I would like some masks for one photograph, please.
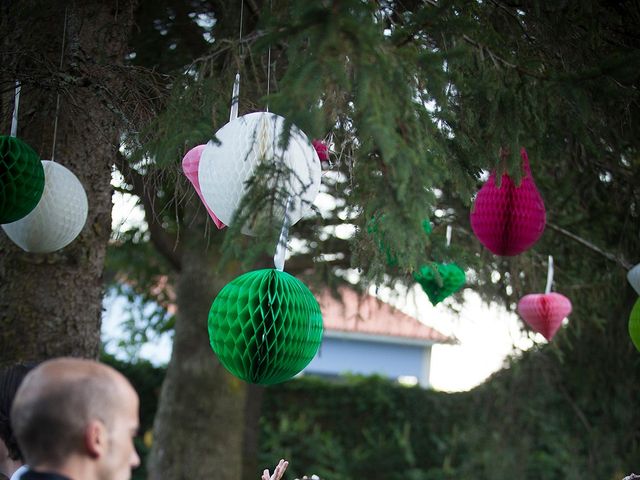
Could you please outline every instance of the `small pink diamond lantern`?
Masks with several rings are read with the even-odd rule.
[[[184,173],[193,185],[198,195],[205,206],[207,211],[218,229],[222,229],[226,226],[215,214],[208,206],[203,197],[200,186],[198,176],[199,165],[202,153],[207,145],[198,145],[187,152],[182,161],[182,167]]]
[[[542,334],[546,339],[550,341],[556,333],[560,327],[564,318],[570,314],[572,307],[570,300],[566,297],[554,292],[543,294],[528,294],[521,298],[517,306],[517,310],[520,315],[534,331]]]
[[[478,193],[473,206],[470,217],[472,229],[482,244],[495,254],[503,256],[512,256],[517,255],[533,246],[543,233],[546,221],[546,214],[543,201],[532,177],[526,150],[522,148],[521,153],[524,175],[520,185],[516,186],[508,174],[503,174],[500,187],[496,186],[494,171]]]
[[[326,143],[321,140],[316,139],[312,140],[312,144],[317,153],[318,156],[321,162],[325,162],[329,161],[329,149]]]

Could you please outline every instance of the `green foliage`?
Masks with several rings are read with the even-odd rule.
[[[323,478],[409,478],[435,480],[470,478],[500,480],[620,479],[622,472],[633,471],[637,446],[637,434],[640,416],[624,408],[618,410],[615,406],[624,401],[623,388],[604,394],[599,405],[581,400],[574,388],[562,379],[569,366],[555,363],[554,353],[547,350],[529,353],[482,386],[468,393],[447,394],[397,386],[378,379],[362,379],[354,383],[336,384],[310,378],[304,378],[267,390],[262,420],[261,462],[270,462],[281,452],[287,452],[293,474],[316,473]],[[629,449],[618,443],[625,437]]]
[[[397,45],[385,31],[384,14],[368,2],[348,1],[335,4],[294,2],[274,19],[273,34],[264,38],[264,43],[286,42],[288,68],[280,83],[280,92],[271,96],[271,104],[293,122],[306,131],[322,134],[329,130],[333,132],[341,150],[348,149],[348,154],[338,166],[345,179],[342,192],[349,201],[349,210],[358,229],[353,246],[353,262],[371,278],[381,279],[384,272],[397,274],[416,269],[424,257],[427,241],[420,233],[420,223],[433,199],[432,187],[445,179],[447,170],[439,141],[443,138],[425,105],[428,100],[420,97],[422,72],[416,66],[420,49],[414,44]],[[380,252],[367,226],[369,219],[384,217],[385,221],[377,227],[377,234],[384,239],[388,252]],[[390,252],[402,252],[397,261],[399,269],[387,269]],[[431,64],[431,70],[442,69],[442,57],[439,65]],[[322,115],[313,113],[316,104]]]
[[[170,270],[164,258],[154,254],[154,247],[143,238],[148,234],[139,228],[133,228],[127,231],[119,232],[118,237],[109,244],[105,266],[105,275],[109,295],[126,299],[127,303],[121,325],[128,335],[118,346],[124,350],[131,359],[136,358],[140,348],[152,338],[165,332],[172,331],[175,319],[169,307],[175,300],[175,293],[167,274]]]
[[[354,479],[359,478],[421,479],[434,478],[426,475],[432,469],[440,469],[444,458],[451,453],[450,425],[463,413],[462,394],[445,394],[397,386],[376,377],[354,379],[345,384],[335,384],[312,378],[305,378],[267,389],[263,410],[261,462],[269,461],[271,455],[278,455],[280,450],[290,454],[292,473],[296,475],[315,473],[322,478]],[[334,453],[323,455],[322,446],[317,451],[315,442],[320,440],[323,446],[327,442],[333,446]],[[283,423],[293,430],[283,435]],[[335,461],[335,452],[341,456],[341,460]],[[328,472],[324,477],[320,472]]]

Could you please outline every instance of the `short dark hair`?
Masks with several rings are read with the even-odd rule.
[[[23,457],[13,432],[10,420],[10,413],[14,398],[18,388],[27,374],[37,364],[33,363],[20,363],[0,369],[0,437],[5,444],[7,448],[9,456],[12,460],[18,460],[23,461]]]

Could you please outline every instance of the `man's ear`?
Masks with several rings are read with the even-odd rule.
[[[90,421],[85,429],[84,441],[87,451],[91,457],[96,458],[102,457],[106,453],[107,445],[107,433],[105,425],[100,421],[96,419]]]

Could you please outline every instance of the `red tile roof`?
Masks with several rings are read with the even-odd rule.
[[[423,324],[417,319],[406,314],[386,303],[368,294],[361,295],[352,289],[344,287],[338,289],[341,300],[334,297],[329,290],[325,290],[316,296],[321,308],[325,330],[357,333],[381,336],[424,340],[436,343],[455,343],[455,339],[449,337],[434,329]]]

